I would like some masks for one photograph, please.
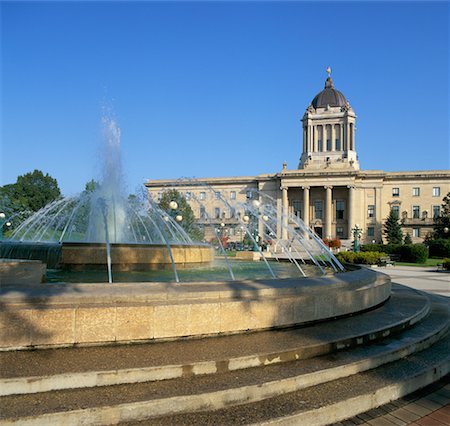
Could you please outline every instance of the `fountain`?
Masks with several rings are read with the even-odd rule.
[[[49,204],[22,223],[1,245],[1,258],[39,259],[45,262],[49,268],[61,268],[65,270],[81,270],[100,269],[108,271],[108,281],[112,282],[112,271],[146,270],[168,265],[172,268],[175,281],[179,281],[176,265],[208,262],[212,260],[212,251],[209,245],[193,242],[187,232],[166,212],[160,209],[154,202],[135,196],[126,196],[123,183],[120,150],[120,131],[114,120],[105,118],[103,122],[104,136],[103,173],[99,184],[77,196],[58,199]]]
[[[253,198],[240,203],[224,192],[215,194],[214,188],[198,181],[181,179],[173,186],[202,185],[202,191],[213,193],[222,210],[236,211],[235,221],[253,251],[244,252],[240,259],[231,258],[222,241],[216,218],[211,218],[201,200],[192,194],[191,205],[204,213],[201,223],[215,237],[209,243],[194,241],[191,237],[201,224],[182,216],[181,206],[187,202],[180,193],[171,189],[166,198],[171,198],[164,211],[148,194],[141,196],[127,196],[123,184],[120,156],[120,132],[114,120],[104,119],[104,135],[103,174],[98,185],[93,185],[78,196],[55,200],[22,223],[0,246],[2,258],[40,260],[47,264],[47,284],[34,286],[39,270],[28,275],[31,285],[18,284],[17,268],[24,269],[23,261],[10,269],[8,285],[0,284],[0,290],[7,310],[8,338],[0,342],[0,349],[96,344],[150,340],[258,330],[270,327],[284,327],[316,321],[365,310],[381,303],[390,295],[390,280],[373,272],[361,270],[347,272],[317,235],[297,217],[279,209],[276,201],[267,195],[256,192]],[[52,325],[49,333],[41,332],[40,322]],[[271,239],[272,245],[268,248],[261,242]],[[110,286],[98,285],[99,282],[115,282]]]
[[[50,270],[77,271],[101,270],[107,272],[108,282],[113,282],[113,276],[120,272],[147,271],[170,267],[172,271],[172,280],[180,282],[179,269],[202,264],[211,264],[215,255],[211,246],[203,242],[194,242],[184,227],[182,215],[177,213],[178,203],[173,199],[169,204],[169,208],[174,214],[163,210],[146,194],[142,196],[127,196],[124,187],[120,151],[120,130],[114,119],[103,118],[102,177],[98,185],[94,183],[79,196],[57,199],[24,221],[1,245],[1,258],[10,258],[42,260]],[[299,218],[281,213],[276,209],[276,201],[261,193],[258,198],[245,203],[233,203],[222,194],[218,202],[222,203],[224,208],[244,212],[238,219],[242,230],[249,238],[263,265],[255,275],[254,271],[251,277],[263,277],[268,274],[271,278],[312,275],[343,271],[343,267],[318,238]],[[226,270],[232,281],[236,278],[232,263],[225,250],[212,219],[206,213],[207,225],[213,230],[218,248],[218,258],[214,264],[215,269]],[[280,262],[276,250],[264,253],[258,241],[263,235],[270,236],[282,250],[284,259],[290,262],[289,266],[273,265],[271,261]],[[160,280],[161,274],[156,273],[150,278],[139,275],[137,280]],[[212,280],[217,278],[209,268],[204,275]],[[280,227],[286,231],[288,239],[280,239]],[[194,196],[192,201],[202,208],[202,202]],[[205,185],[203,190],[214,192],[214,189]],[[53,279],[49,272],[50,280],[61,280],[60,274]],[[121,280],[129,278],[122,275]],[[86,279],[84,274],[80,280]]]

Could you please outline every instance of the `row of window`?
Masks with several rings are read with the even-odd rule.
[[[335,207],[335,220],[344,219],[345,215],[345,202],[342,200],[336,200]],[[314,212],[314,219],[323,219],[323,204],[322,200],[316,200],[313,202]],[[414,205],[412,208],[412,219],[428,218],[428,211],[423,211],[421,216],[420,206]],[[293,200],[293,206],[294,214],[298,217],[303,218],[302,203],[298,200]],[[367,205],[367,218],[375,218],[376,211],[375,209],[375,205]],[[440,205],[432,205],[432,218],[434,219],[440,216]],[[400,217],[400,207],[395,205],[391,207],[393,213]]]
[[[433,187],[432,190],[432,196],[435,197],[440,197],[441,195],[440,187]],[[413,187],[412,190],[412,196],[420,196],[421,192],[421,188],[419,187]],[[395,197],[399,197],[400,195],[400,189],[401,188],[396,187],[392,188],[392,196]]]
[[[315,219],[323,219],[324,214],[323,201],[321,200],[314,200],[313,203],[314,212],[313,213]],[[345,202],[342,200],[336,200],[335,205],[335,215],[336,219],[344,219],[345,211]],[[303,218],[303,203],[298,200],[293,200],[292,206],[293,206],[294,213],[298,218]]]
[[[373,227],[367,227],[367,237],[375,237],[375,228]],[[412,231],[412,236],[418,238],[420,237],[420,228],[413,228]]]
[[[427,211],[423,211],[421,217],[421,213],[420,206],[416,205],[415,205],[413,206],[412,207],[412,218],[415,219],[420,219],[420,218],[424,219],[428,217],[428,213]],[[440,216],[440,208],[442,208],[438,205],[433,205],[432,208],[432,218],[434,219]],[[400,206],[396,205],[392,206],[391,207],[391,211],[398,217],[400,217]],[[370,216],[368,217],[372,217],[374,216]]]
[[[226,213],[224,210],[223,213],[220,207],[215,207],[214,209],[213,218],[218,219],[225,219],[226,217]],[[207,212],[206,214],[206,209],[203,205],[200,208],[200,215],[199,215],[201,219],[207,219],[208,217]],[[229,210],[229,216],[228,218],[232,219],[236,217],[236,209],[232,207]],[[241,217],[241,213],[239,212],[238,211],[237,216],[237,217]]]
[[[341,143],[339,138],[336,138],[335,141],[335,149],[336,151],[340,151],[341,149]],[[323,143],[322,139],[318,139],[318,144],[317,148],[319,152],[322,152],[323,150]],[[331,151],[332,149],[331,139],[327,139],[326,142],[326,149],[327,151]]]
[[[207,194],[204,190],[199,193],[198,199],[203,201],[207,199]],[[189,201],[193,198],[193,193],[189,191],[188,191],[184,193],[185,199]],[[218,200],[222,200],[222,195],[220,191],[215,191],[214,194],[214,199]],[[253,199],[254,194],[252,190],[247,190],[246,193],[246,198],[249,199]],[[230,191],[229,194],[229,199],[232,200],[236,200],[236,191]],[[157,197],[159,202],[162,198],[163,193],[162,192],[158,192]]]

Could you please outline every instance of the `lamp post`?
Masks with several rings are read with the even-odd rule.
[[[360,238],[362,233],[362,229],[360,228],[358,224],[356,224],[352,231],[354,241],[353,244],[353,251],[355,252],[359,252],[360,250]]]
[[[6,216],[4,212],[0,212],[0,240],[4,239],[3,238],[3,228],[4,226],[9,227],[11,226],[11,222],[6,219]]]

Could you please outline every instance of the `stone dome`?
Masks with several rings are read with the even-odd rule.
[[[338,90],[334,89],[334,85],[330,76],[326,79],[324,91],[323,90],[315,96],[311,103],[315,109],[320,108],[326,108],[327,106],[334,107],[343,107],[347,105],[347,101],[344,95]]]

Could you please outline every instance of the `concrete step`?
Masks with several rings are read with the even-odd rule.
[[[379,368],[291,393],[285,394],[259,402],[230,407],[217,410],[147,419],[142,421],[122,421],[121,426],[165,426],[174,425],[181,426],[194,425],[241,425],[264,426],[272,425],[283,426],[323,426],[343,421],[359,414],[396,400],[443,378],[450,381],[450,341],[448,337],[424,351]],[[373,424],[387,424],[374,422]]]
[[[0,399],[0,425],[19,424],[107,424],[165,416],[155,424],[239,424],[235,420],[239,418],[246,423],[257,423],[279,417],[295,416],[290,424],[325,424],[344,417],[338,416],[329,421],[331,413],[349,407],[349,417],[355,415],[353,403],[349,404],[360,393],[350,394],[350,390],[361,393],[366,399],[360,401],[358,406],[363,411],[373,408],[373,404],[383,404],[404,392],[423,386],[445,374],[450,368],[449,336],[445,334],[450,324],[448,305],[448,300],[433,297],[430,314],[413,327],[389,338],[349,350],[314,358],[242,370],[218,372],[214,375],[191,376],[165,381],[57,391],[28,395],[5,396]],[[325,423],[310,423],[308,415],[313,419],[317,407],[326,411]],[[300,396],[291,400],[292,395],[300,392]],[[207,410],[220,410],[216,412],[198,413]],[[302,416],[302,422],[297,422],[297,416]],[[267,418],[259,418],[264,413]]]
[[[138,345],[4,352],[0,354],[0,395],[20,394],[82,387],[101,386],[159,380],[194,375],[203,375],[305,359],[364,344],[399,332],[422,320],[430,311],[430,300],[425,294],[395,284],[390,300],[376,309],[353,316],[300,328],[268,331],[248,334]]]

